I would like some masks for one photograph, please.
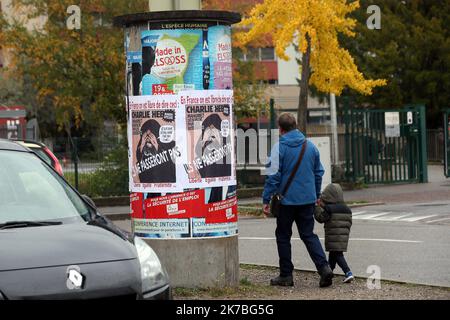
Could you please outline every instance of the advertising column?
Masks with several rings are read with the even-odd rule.
[[[234,130],[232,75],[231,24],[240,21],[239,14],[221,11],[174,11],[170,12],[152,12],[115,18],[115,24],[125,27],[126,70],[129,158],[129,180],[131,221],[134,233],[148,242],[155,250],[166,265],[172,280],[179,285],[210,285],[217,282],[220,274],[228,273],[233,275],[224,286],[237,284],[238,264],[237,242],[238,226]],[[196,255],[202,255],[202,249],[214,256],[214,263],[209,263],[210,270],[199,271],[197,276],[186,276],[186,270],[179,269],[181,265],[191,266],[190,270],[201,267]],[[228,261],[236,261],[231,270]]]

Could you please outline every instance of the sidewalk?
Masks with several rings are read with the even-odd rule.
[[[293,274],[295,283],[294,287],[275,287],[269,285],[269,280],[280,272],[277,267],[244,264],[240,263],[240,282],[238,288],[220,288],[198,289],[174,288],[174,300],[181,300],[189,299],[198,300],[208,300],[215,299],[230,300],[245,300],[249,299],[256,300],[431,300],[450,300],[450,289],[441,287],[411,284],[381,280],[378,288],[369,288],[367,279],[358,277],[351,283],[342,283],[343,277],[338,275],[334,277],[332,286],[327,288],[319,288],[318,284],[319,278],[317,272],[294,270]]]
[[[372,185],[367,188],[359,190],[345,191],[344,195],[346,201],[356,201],[379,202],[383,202],[387,204],[394,203],[420,203],[437,201],[450,200],[450,179],[444,177],[443,166],[431,165],[428,168],[428,183],[401,184],[391,185]]]

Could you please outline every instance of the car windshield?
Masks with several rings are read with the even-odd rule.
[[[0,224],[12,221],[59,221],[65,223],[72,223],[86,221],[90,219],[90,209],[82,200],[59,175],[51,170],[43,161],[33,154],[14,151],[0,150]]]

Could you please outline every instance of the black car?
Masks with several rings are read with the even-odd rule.
[[[171,299],[171,289],[167,274],[156,254],[144,241],[118,228],[106,218],[97,213],[95,207],[87,197],[82,196],[67,183],[53,168],[27,148],[14,142],[0,139],[0,300],[7,299],[89,299],[112,298],[151,299]]]

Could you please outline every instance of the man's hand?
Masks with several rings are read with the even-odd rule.
[[[270,208],[269,204],[263,204],[263,212],[267,217],[270,213]]]

